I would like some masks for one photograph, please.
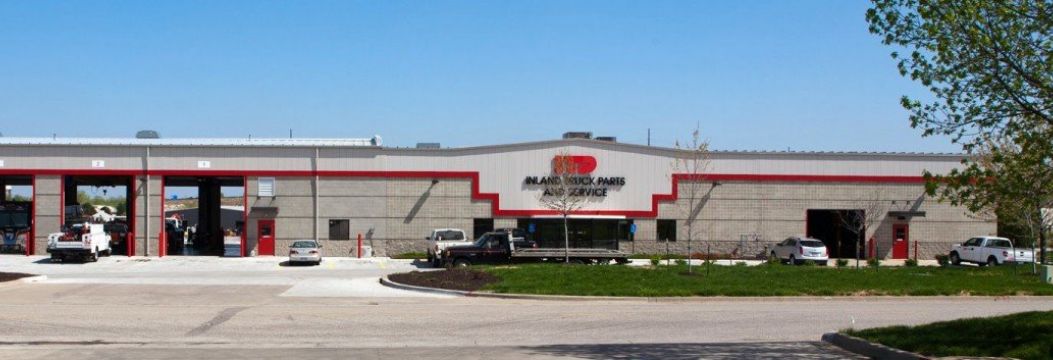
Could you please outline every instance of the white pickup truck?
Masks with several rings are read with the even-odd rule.
[[[448,247],[453,246],[468,245],[473,243],[468,238],[464,230],[451,228],[446,228],[442,229],[436,229],[432,231],[431,235],[425,238],[427,242],[427,257],[429,262],[436,267],[442,266],[444,260],[442,258],[443,251]]]
[[[968,262],[975,263],[981,266],[990,265],[994,266],[1006,263],[1028,263],[1034,261],[1033,251],[1024,249],[1015,249],[1011,241],[1006,238],[986,236],[981,236],[972,238],[959,245],[959,244],[954,245],[949,254],[949,259],[952,264],[957,265],[963,262]]]
[[[47,251],[51,256],[52,261],[79,259],[86,261],[97,261],[99,256],[107,256],[111,255],[110,240],[110,235],[105,232],[103,224],[78,223],[65,226],[63,232],[49,233]]]

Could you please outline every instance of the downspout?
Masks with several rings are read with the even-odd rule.
[[[150,147],[146,146],[146,155],[144,163],[144,186],[145,192],[144,225],[145,226],[143,235],[144,239],[144,256],[149,256],[149,235],[151,234],[150,229],[150,183],[149,169],[150,157]]]
[[[319,171],[319,155],[320,151],[318,147],[315,147],[314,162],[313,161],[314,184],[313,198],[314,198],[314,239],[317,243],[319,240]]]

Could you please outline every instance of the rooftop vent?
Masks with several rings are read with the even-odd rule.
[[[575,132],[571,131],[573,132],[565,132],[563,135],[563,139],[592,139],[592,133],[590,132]]]
[[[157,131],[151,130],[142,130],[137,132],[135,137],[138,139],[159,139],[160,137],[159,133]]]
[[[617,138],[613,136],[598,136],[594,138],[596,139],[594,140],[609,142],[613,142],[611,143],[617,142]]]
[[[425,143],[417,143],[416,146],[417,149],[440,149],[441,147],[440,143],[434,142],[429,142]]]

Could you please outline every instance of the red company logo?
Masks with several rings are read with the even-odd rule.
[[[597,166],[597,161],[595,157],[586,155],[556,155],[552,161],[552,168],[554,173],[561,174],[568,172],[581,175],[593,172]]]

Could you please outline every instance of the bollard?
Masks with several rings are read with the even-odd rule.
[[[135,252],[135,237],[133,232],[130,232],[126,234],[127,254],[128,257],[134,256]]]
[[[357,258],[361,258],[362,257],[363,245],[363,238],[361,233],[359,233],[357,237]]]

